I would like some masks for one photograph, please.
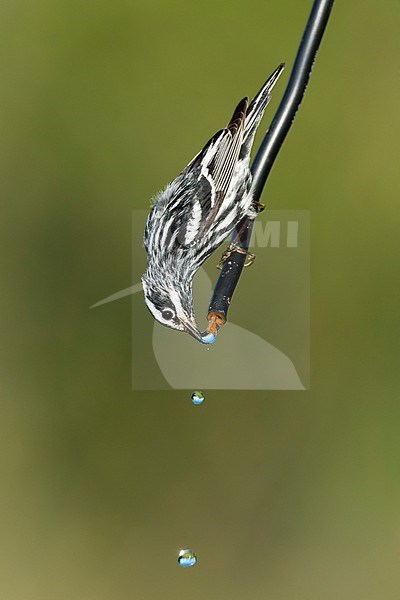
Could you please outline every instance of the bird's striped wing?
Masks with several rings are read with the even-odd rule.
[[[202,150],[187,167],[187,174],[195,173],[197,180],[196,189],[193,199],[193,218],[189,220],[188,242],[198,240],[216,216],[228,191],[238,159],[242,143],[248,99],[244,98],[237,106],[227,127],[215,134]]]
[[[238,158],[242,142],[248,98],[244,98],[239,104],[235,110],[234,114],[226,129],[223,130],[223,134],[212,155],[211,160],[205,159],[202,165],[202,169],[208,176],[213,183],[215,188],[216,194],[215,200],[216,204],[220,203],[227,193],[232,177]]]
[[[180,246],[189,246],[196,243],[214,220],[228,191],[239,155],[243,139],[244,125],[248,101],[245,97],[238,105],[227,127],[216,133],[176,179],[167,186],[156,198],[145,231],[145,248],[151,247],[162,246],[165,251],[171,251]]]

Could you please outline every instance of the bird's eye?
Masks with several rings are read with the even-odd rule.
[[[162,315],[165,320],[171,320],[173,318],[174,314],[171,310],[167,309],[166,309],[162,311]]]

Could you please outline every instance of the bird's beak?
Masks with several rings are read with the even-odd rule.
[[[195,323],[191,321],[188,320],[183,323],[185,331],[198,341],[202,342],[202,334]]]

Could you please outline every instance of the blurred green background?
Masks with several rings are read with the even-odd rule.
[[[306,0],[231,2],[135,1],[3,0],[0,4],[2,248],[1,503],[0,597],[5,600],[169,600],[177,597],[294,600],[398,600],[400,528],[398,281],[399,245],[398,153],[400,89],[397,64],[400,15],[398,0],[336,2],[303,105],[271,175],[266,196],[272,209],[311,210],[311,392],[209,392],[203,407],[193,407],[186,392],[134,393],[131,388],[131,298],[90,311],[89,305],[131,284],[131,210],[147,208],[149,198],[179,171],[213,132],[225,123],[238,99],[253,92],[282,59],[290,68],[312,1]],[[184,571],[175,564],[180,547],[192,547],[200,557],[197,567]],[[247,292],[242,285],[235,298],[235,311],[246,311]],[[288,73],[274,95],[266,121],[274,113]]]

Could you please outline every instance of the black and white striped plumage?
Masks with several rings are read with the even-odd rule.
[[[192,299],[192,281],[196,272],[203,263],[225,239],[244,216],[253,218],[257,215],[253,207],[252,178],[249,168],[250,153],[255,133],[270,98],[270,92],[283,69],[283,63],[272,74],[250,104],[246,97],[239,103],[227,127],[215,134],[184,170],[155,197],[152,208],[147,220],[144,236],[144,244],[147,254],[147,269],[142,278],[145,301],[154,318],[162,324],[174,329],[187,332],[200,341],[204,341],[195,321]]]

